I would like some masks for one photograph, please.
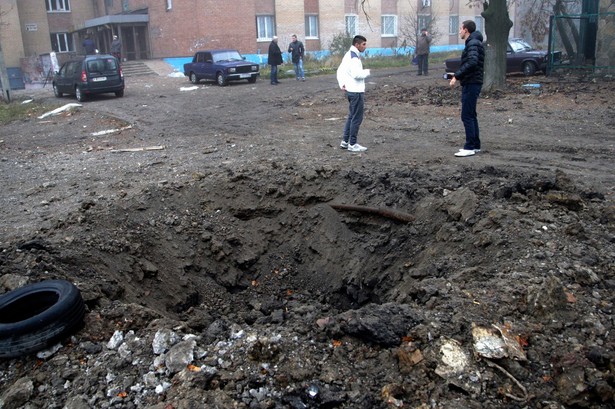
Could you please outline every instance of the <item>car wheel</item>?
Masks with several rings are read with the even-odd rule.
[[[218,85],[222,86],[226,86],[227,85],[227,81],[223,74],[222,73],[218,73],[216,76],[216,78]]]
[[[12,358],[35,352],[50,346],[64,338],[82,324],[85,313],[85,305],[79,289],[70,282],[63,280],[47,280],[11,291],[0,296],[0,314],[3,318],[0,322],[0,358]]]
[[[255,77],[257,76],[253,76],[247,80],[249,81],[247,82],[251,83],[255,83],[257,78]]]
[[[115,93],[116,97],[123,97],[124,95],[124,90],[119,90],[121,91],[116,91]]]
[[[192,72],[190,75],[190,79],[191,83],[196,84],[200,83],[199,82],[199,80],[195,73]]]
[[[528,61],[523,64],[523,72],[525,76],[529,76],[533,75],[536,71],[536,65],[533,63]]]
[[[60,91],[59,90],[57,84],[54,83],[53,86],[54,95],[59,98],[63,96],[63,93]]]
[[[82,92],[81,88],[77,86],[75,89],[75,93],[77,101],[81,102],[85,101],[86,97],[84,93]]]

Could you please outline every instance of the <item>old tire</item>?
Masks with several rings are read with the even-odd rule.
[[[198,84],[200,81],[194,72],[193,72],[191,73],[190,74],[190,82],[193,84]]]
[[[85,313],[85,306],[79,290],[76,286],[66,280],[48,280],[26,286],[4,294],[0,296],[0,358],[13,358],[32,353],[50,346],[65,337],[82,324]]]

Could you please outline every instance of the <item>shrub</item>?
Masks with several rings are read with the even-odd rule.
[[[352,37],[350,37],[345,33],[337,33],[333,38],[329,46],[329,50],[332,56],[343,56],[348,50],[352,45]]]

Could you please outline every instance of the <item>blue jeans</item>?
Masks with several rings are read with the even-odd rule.
[[[481,92],[482,84],[467,84],[467,85],[462,86],[461,105],[462,103],[461,114],[461,119],[465,128],[466,138],[464,149],[469,150],[473,150],[482,148],[479,136],[479,124],[478,124],[476,108],[478,98]]]
[[[278,82],[278,66],[276,65],[270,65],[271,69],[270,76],[271,83],[273,84]]]
[[[364,93],[346,92],[349,103],[349,114],[344,129],[343,140],[351,145],[357,144],[358,131],[363,120],[364,108]]]
[[[303,60],[301,59],[296,63],[294,63],[294,68],[297,80],[305,78],[304,77]]]

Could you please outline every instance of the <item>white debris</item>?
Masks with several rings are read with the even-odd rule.
[[[52,115],[56,115],[66,110],[69,110],[75,107],[80,107],[83,105],[76,103],[69,103],[65,105],[48,112],[38,117],[38,119],[43,119],[47,117]]]
[[[133,125],[129,125],[121,128],[105,130],[91,133],[92,136],[98,136],[115,133],[120,132],[124,130],[131,129]]]
[[[195,85],[196,86],[186,87],[182,87],[181,86],[180,91],[190,91],[198,89],[199,87]]]

